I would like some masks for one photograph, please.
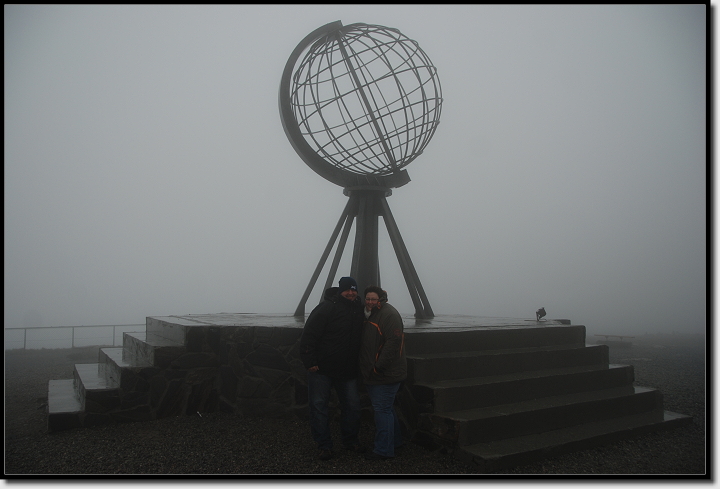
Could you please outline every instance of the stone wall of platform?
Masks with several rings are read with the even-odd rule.
[[[221,326],[205,326],[188,329],[185,348],[173,360],[170,351],[163,352],[164,360],[159,370],[156,365],[150,384],[150,404],[156,418],[218,411],[263,417],[298,417],[306,420],[309,414],[307,386],[307,372],[299,357],[299,344],[302,328],[295,327]],[[370,421],[372,417],[370,402],[363,386],[359,384],[363,419]],[[339,403],[333,390],[329,407],[331,417],[339,417]],[[400,412],[402,424],[408,429],[404,412]],[[402,393],[398,397],[411,399]]]
[[[299,340],[302,332],[302,328],[262,327],[206,327],[189,329],[184,352],[170,362],[169,368],[164,371],[165,386],[157,380],[152,390],[165,406],[157,417],[166,416],[169,409],[180,414],[190,414],[215,411],[236,412],[254,416],[282,416],[292,414],[304,417],[307,411],[307,395],[306,372],[299,357]]]

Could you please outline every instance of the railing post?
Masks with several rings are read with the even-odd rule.
[[[74,348],[74,333],[75,327],[71,327],[72,334],[71,337],[71,348]]]
[[[24,329],[24,334],[23,349],[26,349],[26,343],[27,329]]]

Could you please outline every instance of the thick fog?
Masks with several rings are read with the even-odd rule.
[[[706,5],[513,6],[413,5],[67,6],[5,5],[4,321],[6,327],[144,323],[146,316],[224,312],[293,313],[347,201],[341,188],[321,178],[300,159],[287,140],[279,118],[278,87],[285,62],[296,45],[312,30],[335,20],[392,26],[419,43],[438,69],[444,99],[440,126],[424,153],[407,168],[412,181],[387,198],[434,313],[529,318],[543,305],[549,318],[565,318],[599,332],[630,335],[656,331],[703,332],[706,320],[706,142]],[[415,311],[381,221],[380,262],[382,284],[401,313]],[[350,272],[351,235],[337,278]],[[319,300],[326,266],[307,306]]]

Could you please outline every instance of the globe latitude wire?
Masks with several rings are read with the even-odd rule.
[[[420,155],[434,134],[439,122],[442,104],[441,88],[436,68],[418,44],[395,29],[382,26],[357,23],[331,30],[315,41],[305,54],[292,75],[290,98],[292,114],[305,140],[313,151],[325,161],[341,171],[359,175],[385,176],[396,174]]]

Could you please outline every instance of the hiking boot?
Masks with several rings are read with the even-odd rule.
[[[332,454],[331,450],[326,450],[320,449],[318,454],[318,458],[321,460],[326,461],[331,459],[332,458]]]

